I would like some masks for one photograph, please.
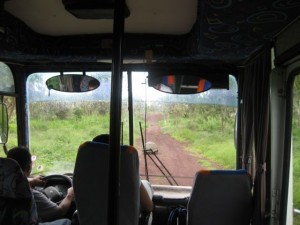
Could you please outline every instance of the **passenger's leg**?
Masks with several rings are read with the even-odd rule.
[[[39,225],[71,225],[71,220],[67,219],[61,219],[57,220],[50,222],[39,223]]]

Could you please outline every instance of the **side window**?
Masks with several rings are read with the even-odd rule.
[[[293,137],[292,144],[292,154],[291,161],[292,163],[291,168],[293,178],[293,184],[289,187],[293,189],[293,224],[295,225],[299,225],[300,223],[300,188],[299,190],[300,182],[300,76],[298,75],[295,79],[294,84],[293,107],[293,114],[292,133]]]

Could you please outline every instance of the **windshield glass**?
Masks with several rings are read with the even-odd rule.
[[[89,92],[73,93],[67,93],[54,90],[49,90],[46,85],[46,80],[58,74],[56,73],[38,73],[30,75],[27,82],[29,123],[30,137],[30,150],[35,159],[32,174],[72,173],[78,148],[80,144],[86,141],[92,140],[92,138],[100,133],[109,133],[110,84],[111,76],[109,72],[91,72],[86,75],[97,78],[101,83],[101,87]]]
[[[192,185],[195,173],[201,169],[234,169],[236,164],[236,153],[234,143],[234,135],[235,119],[237,103],[237,84],[234,77],[230,75],[229,84],[229,90],[221,89],[212,89],[203,93],[193,94],[172,94],[166,93],[147,87],[147,73],[142,74],[133,73],[134,118],[140,118],[140,120],[135,122],[135,145],[140,151],[140,174],[143,179],[148,179],[152,184],[190,186]]]
[[[132,72],[133,101],[134,145],[139,152],[140,162],[140,174],[143,180],[148,178],[152,184],[192,185],[194,174],[200,169],[226,169],[235,168],[234,125],[237,101],[237,85],[234,77],[230,75],[230,90],[210,90],[203,93],[188,95],[168,94],[148,87],[147,73]],[[111,72],[89,72],[87,75],[98,79],[101,84],[99,88],[92,91],[80,93],[66,93],[48,89],[45,83],[47,79],[58,74],[53,73],[38,73],[30,75],[27,82],[30,141],[30,149],[34,159],[33,174],[73,173],[77,151],[80,144],[100,134],[109,132],[109,120],[111,77]],[[129,144],[128,94],[127,73],[123,73],[122,104],[122,130],[121,143]]]

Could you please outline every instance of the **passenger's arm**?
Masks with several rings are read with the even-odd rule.
[[[152,199],[150,199],[149,195],[145,187],[144,187],[143,183],[141,183],[140,188],[140,196],[141,210],[147,212],[151,212],[153,209],[153,204]]]
[[[63,215],[66,215],[71,206],[72,202],[74,198],[74,194],[73,187],[72,187],[70,188],[69,188],[66,196],[61,202],[58,206],[59,209]]]
[[[33,177],[28,177],[28,181],[31,187],[33,188],[37,186],[43,186],[45,183],[44,179],[43,181],[42,178],[40,176],[37,176]]]

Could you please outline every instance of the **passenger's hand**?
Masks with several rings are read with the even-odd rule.
[[[74,194],[73,187],[69,187],[71,188],[68,188],[66,197],[63,199],[59,205],[60,206],[58,206],[62,213],[62,215],[66,215],[68,211],[69,211],[72,206],[72,205],[74,198]]]
[[[33,188],[37,186],[44,186],[45,182],[40,176],[35,176],[37,177],[29,177],[28,180],[29,183],[32,188]]]
[[[73,187],[69,187],[71,188],[68,188],[67,193],[67,197],[71,199],[72,200],[73,200],[75,196],[74,193]]]

